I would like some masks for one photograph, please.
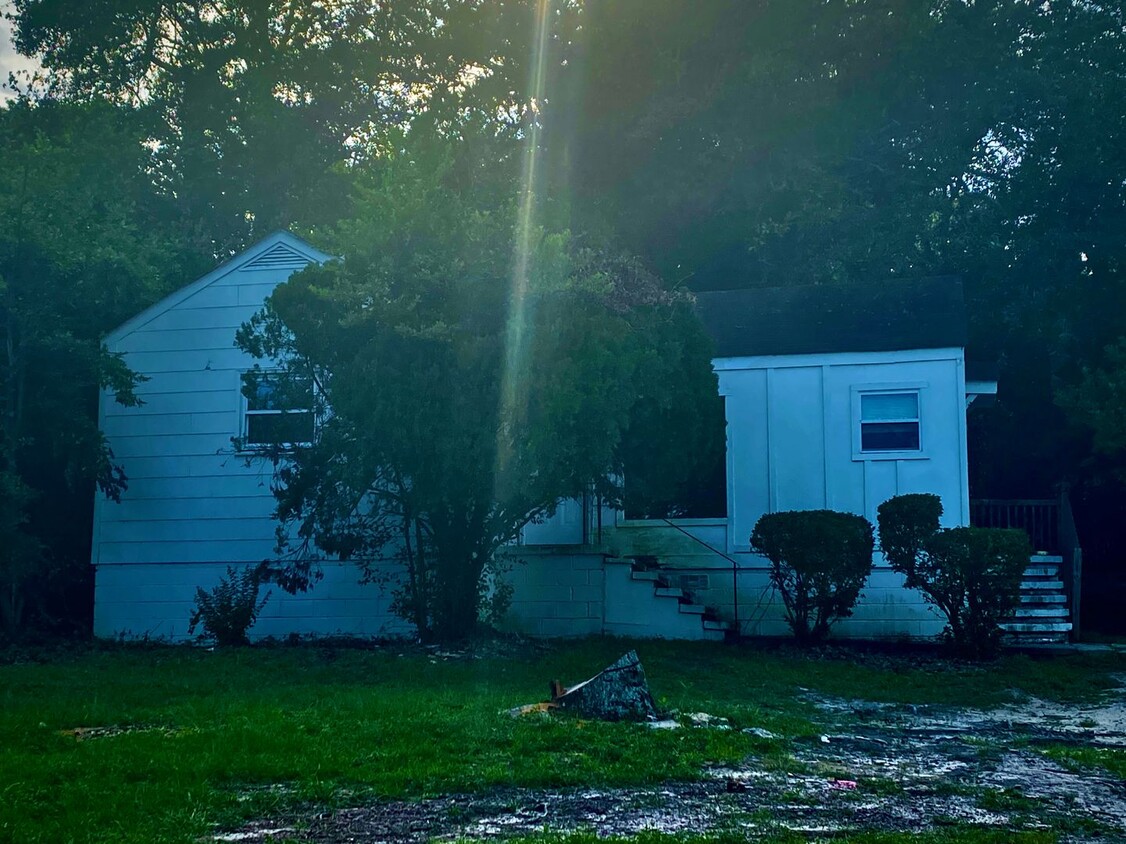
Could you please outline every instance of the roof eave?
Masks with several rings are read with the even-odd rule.
[[[170,294],[123,323],[102,337],[102,343],[111,345],[180,304],[206,287],[255,259],[278,244],[283,244],[313,261],[322,264],[335,257],[317,249],[302,239],[285,230],[278,230],[232,258],[207,274]]]

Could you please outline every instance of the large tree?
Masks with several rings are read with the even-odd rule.
[[[1126,307],[1122,270],[1126,256],[1126,108],[1126,24],[1122,4],[1066,0],[857,0],[848,3],[811,0],[588,0],[579,85],[565,103],[575,129],[551,168],[573,199],[577,227],[604,226],[657,271],[698,289],[858,280],[893,283],[901,275],[959,274],[965,282],[970,319],[970,356],[1001,362],[1000,402],[971,409],[971,492],[986,497],[1047,497],[1061,479],[1076,482],[1077,515],[1090,562],[1117,569],[1126,496],[1118,481],[1126,451],[1117,418],[1126,367],[1122,341]]]
[[[454,2],[447,0],[335,0],[111,0],[79,4],[57,0],[14,0],[18,48],[41,59],[51,91],[68,98],[99,98],[142,106],[153,115],[154,173],[166,191],[175,194],[183,217],[201,228],[206,250],[226,255],[277,227],[334,223],[349,191],[347,163],[356,163],[381,148],[385,137],[421,112],[454,115],[467,108],[481,109],[499,123],[517,121],[527,102],[537,5],[533,0]],[[556,0],[553,26],[563,29],[575,3]],[[549,40],[553,53],[565,48],[566,38]]]
[[[364,182],[351,219],[337,227],[327,245],[344,260],[304,271],[277,289],[265,311],[239,335],[243,347],[266,359],[285,361],[290,388],[314,382],[323,407],[318,441],[279,457],[278,510],[294,564],[277,573],[285,586],[305,586],[322,555],[339,555],[369,565],[393,555],[405,562],[408,580],[399,605],[424,637],[464,637],[476,624],[483,581],[499,547],[515,539],[528,521],[551,513],[559,501],[595,489],[611,501],[620,498],[620,477],[655,490],[691,473],[717,443],[716,429],[701,422],[701,408],[713,408],[716,388],[707,340],[686,294],[667,290],[633,261],[529,222],[536,205],[515,181],[519,145],[470,132],[451,143],[416,129],[404,146],[378,164]],[[623,444],[627,438],[648,440],[646,459],[629,466]]]
[[[697,289],[842,280],[932,269],[959,255],[964,244],[944,242],[952,201],[966,190],[984,187],[999,144],[1016,145],[1036,89],[1029,58],[1016,55],[1037,11],[1022,2],[959,3],[886,0],[828,3],[817,0],[591,0],[585,6],[579,71],[555,102],[575,127],[556,168],[573,192],[575,211],[584,226],[604,225],[668,276],[682,278]]]
[[[150,154],[142,145],[143,129],[132,111],[101,104],[28,103],[21,101],[0,109],[0,147],[6,151],[0,173],[0,623],[10,636],[20,631],[29,602],[42,611],[71,616],[66,620],[79,627],[88,613],[88,596],[69,594],[74,584],[84,582],[89,560],[89,516],[95,485],[111,497],[119,494],[126,482],[96,425],[95,411],[98,388],[111,387],[122,401],[133,401],[134,376],[101,343],[101,335],[166,292],[172,267],[192,267],[177,238],[166,234],[171,214],[166,201],[157,195],[147,173]]]
[[[1122,93],[1126,51],[1122,5],[1084,2],[859,0],[843,4],[808,0],[650,0],[646,2],[587,2],[576,84],[555,101],[574,127],[550,168],[571,197],[578,228],[603,227],[662,274],[699,289],[848,280],[893,281],[897,275],[962,274],[971,314],[972,354],[1002,359],[1008,404],[1009,463],[1039,466],[1041,477],[1022,479],[1036,486],[1076,465],[1060,420],[1036,442],[1019,435],[1041,428],[1055,379],[1073,383],[1084,365],[1098,364],[1121,335],[1124,188]],[[1041,459],[1017,459],[1033,449]]]

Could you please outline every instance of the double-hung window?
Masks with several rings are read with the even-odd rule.
[[[246,447],[280,446],[287,447],[311,443],[314,437],[315,418],[313,406],[313,391],[311,381],[289,377],[281,378],[280,373],[258,370],[242,374],[242,393],[245,402],[244,406],[242,438]]]
[[[854,434],[854,456],[859,459],[867,458],[923,456],[921,424],[921,389],[915,387],[891,389],[860,388],[854,391],[854,412],[856,428]]]

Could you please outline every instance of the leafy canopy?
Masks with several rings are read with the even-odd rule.
[[[362,162],[384,147],[388,136],[423,112],[451,119],[468,109],[486,114],[498,125],[518,123],[524,106],[536,2],[450,2],[446,0],[332,0],[109,0],[77,4],[55,0],[14,0],[17,44],[22,51],[40,56],[53,95],[76,99],[95,98],[144,107],[156,149],[154,172],[164,189],[178,197],[185,222],[201,227],[219,253],[236,251],[269,230],[292,225],[327,225],[339,219],[336,208],[345,205],[350,182],[347,169],[337,164]],[[574,14],[574,2],[559,2],[551,19],[562,29]],[[566,38],[549,41],[553,53],[565,49]]]
[[[126,484],[95,421],[98,388],[109,388],[122,403],[135,403],[135,379],[121,360],[105,351],[101,335],[165,293],[172,267],[192,266],[190,260],[180,261],[179,240],[169,235],[169,208],[152,186],[137,113],[97,103],[82,105],[49,101],[33,105],[21,100],[0,109],[0,142],[5,162],[0,171],[0,509],[0,620],[12,636],[20,629],[28,602],[47,612],[41,599],[54,601],[54,612],[67,611],[57,599],[82,580],[88,559],[89,517],[95,483],[109,497],[118,496]]]
[[[324,407],[319,441],[279,462],[278,514],[299,537],[292,568],[279,574],[290,587],[306,585],[318,554],[339,554],[376,569],[378,560],[396,553],[407,563],[408,578],[398,606],[423,634],[449,638],[467,634],[475,624],[484,575],[499,546],[513,540],[528,521],[551,514],[559,501],[594,489],[609,501],[620,501],[620,477],[657,489],[693,472],[700,455],[714,446],[714,431],[699,424],[698,408],[715,400],[709,345],[686,293],[669,292],[637,263],[582,242],[568,233],[529,226],[515,178],[517,144],[480,134],[449,142],[420,128],[363,180],[352,217],[333,232],[329,248],[344,259],[304,271],[277,289],[264,312],[240,332],[241,346],[263,359],[286,360],[290,380],[314,378]],[[625,442],[641,437],[652,446],[641,463],[627,466]]]

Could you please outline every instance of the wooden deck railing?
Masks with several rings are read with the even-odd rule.
[[[1021,529],[1028,533],[1034,552],[1058,554],[1060,550],[1060,533],[1059,529],[1060,503],[1058,499],[1026,499],[1016,500],[994,499],[973,499],[971,503],[971,524],[977,527],[1006,528]]]
[[[1025,530],[1029,535],[1034,552],[1062,556],[1060,575],[1068,595],[1071,617],[1073,639],[1078,637],[1080,617],[1082,564],[1082,553],[1070,503],[1068,485],[1061,485],[1058,498],[1052,499],[971,499],[971,525],[978,527],[1013,528]]]

